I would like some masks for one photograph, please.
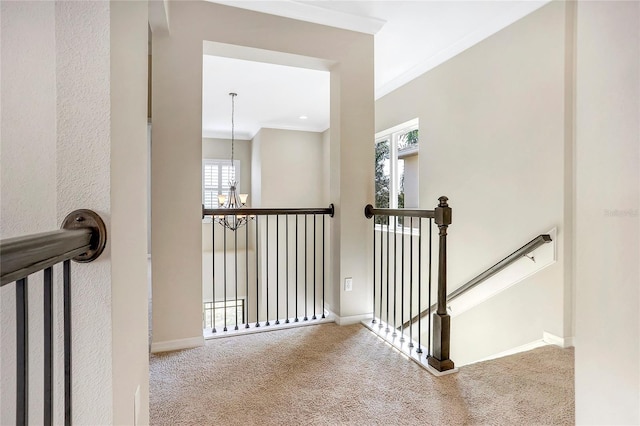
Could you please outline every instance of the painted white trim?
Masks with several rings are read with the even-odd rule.
[[[411,235],[415,236],[419,236],[419,232],[417,228],[413,228],[402,226],[396,226],[394,231],[393,223],[390,225],[388,233],[391,234],[400,235],[404,234],[408,236]],[[375,232],[382,232],[387,233],[386,225],[379,224],[375,224]]]
[[[325,318],[323,318],[319,315],[315,320],[311,318],[305,321],[300,317],[298,322],[295,322],[294,318],[289,318],[290,323],[286,323],[286,319],[279,319],[280,323],[276,325],[275,320],[271,320],[269,325],[267,327],[266,322],[260,322],[260,327],[256,327],[251,323],[249,328],[245,328],[245,324],[239,324],[239,330],[230,329],[226,332],[222,331],[217,331],[216,333],[212,333],[211,329],[204,329],[204,339],[209,340],[229,337],[241,335],[253,334],[281,330],[330,323],[335,322],[335,315],[325,310]]]
[[[452,369],[444,371],[439,371],[435,369],[430,365],[428,363],[425,365],[421,364],[423,368],[424,368],[433,375],[437,377],[438,377],[444,376],[460,372],[459,371],[459,367],[455,367]]]
[[[419,118],[415,118],[376,133],[374,138],[377,142],[383,139],[392,134],[401,132],[405,133],[419,128]]]
[[[372,313],[365,314],[351,316],[347,316],[341,317],[337,315],[333,314],[335,317],[335,322],[339,325],[343,326],[344,325],[350,325],[360,323],[364,321],[369,320],[374,317]]]
[[[204,336],[198,336],[196,337],[166,341],[156,342],[152,342],[151,347],[151,353],[155,353],[186,349],[202,346],[204,345]]]
[[[152,31],[153,32],[160,35],[166,35],[170,34],[169,19],[168,0],[153,0],[148,2],[148,21]]]
[[[202,138],[207,139],[231,139],[231,135],[230,130],[221,131],[209,130],[203,128],[202,134]],[[238,141],[242,140],[247,141],[251,141],[259,129],[258,130],[252,129],[252,131],[236,131],[234,140]]]
[[[373,312],[351,316],[347,316],[341,317],[332,311],[332,307],[327,303],[325,303],[325,312],[327,312],[327,316],[333,319],[337,325],[350,325],[360,323],[373,318]]]
[[[389,146],[389,187],[390,191],[389,196],[389,208],[398,208],[398,198],[400,186],[399,166],[398,157],[398,146],[400,137],[409,132],[419,129],[419,118],[415,118],[382,131],[375,134],[374,146],[377,146],[378,144],[388,142]],[[418,148],[416,145],[416,154],[418,154]],[[395,229],[395,218],[393,224]]]
[[[457,367],[443,372],[436,370],[428,364],[428,353],[427,349],[424,345],[420,346],[415,340],[410,340],[407,336],[397,332],[392,326],[378,319],[376,323],[372,322],[371,318],[360,322],[366,328],[379,337],[386,343],[399,353],[402,357],[410,359],[432,374],[438,377],[455,373],[459,371]],[[420,347],[422,352],[418,353],[416,349]]]
[[[342,12],[294,0],[268,1],[253,1],[249,2],[210,0],[206,0],[212,2],[259,12],[318,24],[374,35],[387,23],[384,20]]]
[[[569,337],[563,338],[547,332],[543,332],[543,341],[548,344],[558,346],[564,348],[574,347],[573,337]]]
[[[279,52],[256,48],[209,41],[203,41],[203,55],[215,56],[249,61],[266,63],[322,71],[330,71],[336,63],[335,61],[283,52]]]
[[[524,352],[548,345],[552,345],[560,347],[564,349],[574,346],[572,337],[563,338],[547,332],[543,332],[543,338],[520,346],[503,351],[464,365],[468,365],[489,360],[500,358],[522,352]]]
[[[250,141],[262,130],[267,129],[295,131],[314,133],[323,133],[330,128],[325,124],[319,125],[314,127],[299,125],[301,126],[281,124],[281,125],[277,124],[270,124],[265,127],[257,127],[245,132],[238,132],[241,138],[241,139],[236,138],[235,140],[245,140]],[[212,139],[231,139],[230,131],[225,130],[223,131],[207,130],[203,129],[202,136],[203,138]]]
[[[531,350],[548,345],[545,341],[541,339],[513,348],[500,352],[478,360],[470,362],[463,365],[468,365],[504,357]]]

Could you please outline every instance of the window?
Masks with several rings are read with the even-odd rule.
[[[238,325],[239,324],[245,323],[244,308],[244,299],[237,299],[233,300],[227,300],[226,305],[226,324],[224,324],[225,316],[225,301],[215,302],[203,302],[203,328],[213,328],[214,323],[217,327],[221,327],[235,325],[237,320]]]
[[[415,119],[377,134],[375,142],[375,207],[380,208],[418,208],[419,204],[418,179],[418,120]],[[386,217],[376,217],[376,223],[386,223]]]
[[[218,208],[218,195],[228,193],[230,186],[230,181],[235,180],[240,184],[240,160],[234,160],[232,168],[230,160],[207,159],[203,160],[202,179],[202,202],[206,208]]]

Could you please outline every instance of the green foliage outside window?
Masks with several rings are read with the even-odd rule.
[[[384,169],[385,163],[389,161],[390,155],[390,148],[389,141],[387,140],[375,144],[375,207],[380,208],[389,208],[390,186],[390,177],[386,175]],[[382,224],[387,224],[387,217],[375,216],[375,223]]]
[[[384,140],[375,144],[375,207],[380,208],[390,208],[390,197],[391,187],[390,176],[385,173],[385,166],[389,168],[390,156],[390,140]],[[418,145],[418,130],[415,129],[401,135],[397,139],[397,150],[401,151],[412,148]],[[404,182],[405,175],[403,173],[400,179],[400,187],[398,193],[397,208],[404,208],[405,203]],[[388,224],[388,219],[387,217],[375,216],[375,224]]]

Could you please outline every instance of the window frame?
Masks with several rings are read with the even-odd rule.
[[[213,328],[213,320],[216,315],[216,311],[221,311],[222,318],[216,322],[216,325],[226,326],[227,327],[235,325],[237,316],[241,316],[238,319],[238,324],[242,324],[246,323],[246,317],[247,313],[246,308],[246,298],[239,298],[235,299],[231,299],[216,301],[209,300],[207,301],[203,301],[203,329]],[[232,309],[232,314],[226,313],[227,324],[224,324],[224,317],[225,303],[227,312]],[[206,320],[210,317],[210,321]],[[207,326],[211,324],[211,328]]]
[[[230,164],[230,159],[217,159],[209,158],[202,160],[202,173],[201,177],[202,203],[206,208],[217,208],[217,196],[223,193],[229,189],[228,183],[224,183],[222,178],[223,170],[222,166]],[[217,167],[218,177],[218,187],[210,186],[206,186],[205,177],[205,170],[208,165],[214,165]],[[240,160],[234,160],[233,163],[234,177],[238,186],[238,191],[240,188],[241,167]],[[206,192],[211,190],[218,192],[214,194],[214,206],[209,207],[205,201],[205,196]]]
[[[389,156],[390,162],[390,171],[389,175],[390,179],[389,207],[387,208],[397,209],[398,203],[399,188],[398,181],[399,179],[397,161],[398,163],[398,143],[400,136],[405,134],[414,130],[419,130],[419,119],[415,118],[375,134],[374,146],[379,143],[389,140],[390,150]],[[418,146],[418,156],[419,154],[419,144]]]
[[[377,144],[389,140],[389,158],[390,162],[389,183],[390,187],[389,196],[389,208],[394,209],[398,209],[399,182],[398,157],[398,143],[400,136],[405,134],[414,130],[419,130],[419,118],[414,119],[404,122],[392,127],[376,133],[374,141],[374,149]],[[389,233],[395,228],[396,230],[404,233],[417,235],[417,230],[397,223],[393,219],[389,225]],[[386,225],[382,224],[375,224],[375,229],[381,232],[386,231]],[[418,156],[419,154],[419,142],[418,144]],[[374,189],[376,184],[374,180]]]

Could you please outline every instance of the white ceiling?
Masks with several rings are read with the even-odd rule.
[[[231,138],[231,102],[230,91],[239,94],[235,99],[235,138],[240,139],[251,139],[262,128],[271,128],[320,132],[329,128],[329,72],[215,56],[203,55],[203,137],[220,138]]]
[[[546,4],[549,0],[475,1],[402,1],[280,0],[256,1],[233,0],[216,2],[228,5],[365,33],[374,34],[375,50],[375,87],[376,99],[383,96]],[[237,106],[237,127],[244,134],[251,136],[261,127],[273,127],[315,131],[321,131],[328,127],[329,80],[326,75],[326,85],[313,77],[322,72],[289,67],[205,56],[203,96],[203,135],[224,132],[225,121],[228,135],[230,124],[230,110],[229,91],[238,91]],[[298,118],[302,113],[310,117],[305,124]]]

